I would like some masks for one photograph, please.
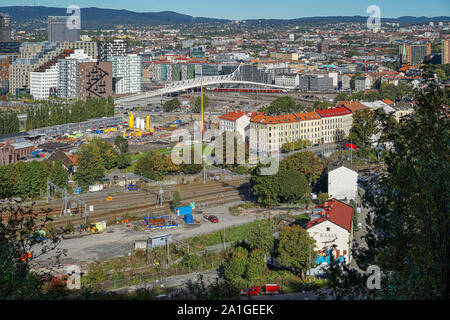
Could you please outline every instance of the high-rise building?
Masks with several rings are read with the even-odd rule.
[[[141,57],[136,54],[131,54],[124,56],[108,56],[106,61],[111,61],[112,63],[113,91],[117,94],[139,93],[141,92],[142,72],[142,68]]]
[[[110,56],[124,56],[127,54],[128,48],[128,43],[123,40],[115,40],[113,41],[109,41],[99,42],[98,47],[98,58],[97,56],[98,61],[107,61],[107,57]]]
[[[45,100],[52,96],[56,96],[58,83],[58,61],[68,56],[74,52],[73,48],[65,50],[57,56],[48,61],[30,73],[30,93],[35,99],[40,100]]]
[[[67,22],[70,17],[66,16],[48,16],[48,42],[73,42],[80,41],[80,28],[69,28]]]
[[[429,60],[431,53],[431,43],[428,43],[424,45],[416,45],[404,44],[399,46],[399,52],[401,64],[419,65]]]
[[[77,99],[78,97],[79,85],[78,81],[79,77],[78,68],[78,64],[81,62],[95,62],[96,60],[91,58],[89,55],[85,54],[83,50],[74,50],[74,53],[67,57],[63,59],[58,59],[58,77],[57,96],[62,98],[71,99]]]
[[[4,42],[12,40],[11,39],[11,20],[10,16],[0,13],[0,42]]]
[[[317,47],[318,51],[318,53],[327,53],[329,50],[329,44],[326,42],[322,41],[320,42],[319,42]]]
[[[450,40],[442,40],[441,51],[441,63],[444,64],[449,64],[450,62]]]
[[[89,98],[96,98],[112,96],[113,93],[112,88],[112,62],[82,62],[78,64],[79,79],[78,77],[79,88],[78,99],[81,100],[86,100]]]
[[[9,91],[14,95],[21,93],[29,93],[30,87],[30,73],[39,67],[63,52],[69,49],[81,49],[91,58],[97,56],[97,42],[90,42],[79,41],[75,42],[55,42],[27,43],[21,44],[19,57],[12,63],[10,70],[10,76]]]

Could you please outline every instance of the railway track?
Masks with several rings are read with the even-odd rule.
[[[131,203],[152,204],[150,203],[157,204],[157,190],[154,191],[144,192],[140,191],[112,195],[112,200],[108,201],[107,202],[103,196],[100,200],[93,201],[85,200],[88,205],[93,205],[95,210],[99,211],[107,209],[127,206]],[[201,188],[189,189],[179,189],[184,199],[192,199],[194,200],[199,197],[216,194],[233,190],[247,188],[247,185],[234,184],[232,185],[223,185],[225,186],[214,185]],[[44,209],[49,209],[51,215],[61,213],[62,209],[62,204],[61,200],[56,203],[52,203],[36,206],[33,208],[38,212]],[[170,196],[166,196],[166,198],[171,198]]]
[[[141,192],[126,192],[112,195],[113,200],[109,201],[105,201],[104,197],[99,198],[94,201],[85,200],[90,205],[94,205],[95,213],[89,213],[89,221],[100,220],[104,220],[109,218],[122,216],[129,212],[130,215],[139,214],[145,214],[149,215],[166,214],[170,208],[170,200],[165,200],[162,207],[156,207],[157,200],[156,194]],[[195,201],[197,205],[201,205],[205,203],[212,204],[223,204],[239,200],[249,191],[246,181],[229,181],[231,182],[221,183],[216,182],[196,185],[181,185],[177,186],[184,200]],[[56,226],[63,226],[70,221],[73,224],[79,224],[84,223],[84,217],[76,213],[72,215],[63,217],[56,217],[56,215],[60,215],[62,210],[62,205],[60,201],[59,203],[50,203],[36,207],[35,211],[39,211],[46,208],[50,209],[49,215],[54,217],[53,224]],[[40,212],[37,217],[44,216],[46,213]],[[150,195],[152,199],[148,199]]]
[[[131,212],[132,215],[139,214],[154,215],[167,214],[170,209],[169,202],[165,202],[162,207],[153,207],[154,204],[148,205],[141,205],[122,209],[112,210],[107,212],[88,215],[90,221],[106,220],[110,218],[116,218],[124,215]],[[215,204],[224,204],[242,200],[243,196],[238,194],[228,195],[226,198],[220,199],[211,196],[208,198],[196,201],[196,205],[207,203],[210,205]],[[55,227],[61,227],[65,226],[70,221],[73,225],[84,224],[84,218],[80,214],[75,216],[66,217],[60,221],[56,220],[52,222]]]

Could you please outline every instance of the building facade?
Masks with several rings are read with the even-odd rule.
[[[123,56],[127,55],[128,47],[128,43],[123,40],[115,40],[113,41],[103,41],[98,43],[98,56],[93,56],[93,59],[97,57],[98,61],[107,61],[108,56]]]
[[[142,73],[142,67],[141,56],[134,54],[130,55],[122,56],[108,56],[106,60],[112,63],[113,91],[117,94],[141,93]]]
[[[348,201],[352,200],[356,201],[358,193],[357,188],[357,181],[358,173],[354,170],[345,165],[339,166],[330,166],[328,169],[328,194],[330,198],[334,198],[340,200],[344,200]]]
[[[255,115],[250,121],[250,150],[254,153],[258,152],[269,153],[278,152],[283,144],[297,141],[301,139],[308,140],[313,144],[320,142],[321,134],[320,130],[321,126],[321,120],[318,114],[314,112],[305,112],[278,116],[269,116],[262,114]]]
[[[449,64],[450,62],[450,40],[442,40],[441,47],[441,64]]]
[[[80,62],[78,65],[78,83],[79,87],[78,100],[86,100],[89,98],[98,98],[102,97],[106,98],[113,95],[112,84],[112,62]]]
[[[8,15],[0,13],[0,42],[7,42],[11,40],[11,17]]]
[[[352,127],[352,112],[348,109],[344,107],[336,107],[338,108],[333,108],[321,110],[315,110],[321,119],[321,143],[330,143],[340,141],[347,137]]]
[[[58,84],[58,67],[56,64],[52,66],[41,71],[35,71],[30,73],[30,93],[35,100],[44,100],[48,99],[52,95],[56,95],[57,88]]]
[[[314,250],[318,251],[317,264],[324,262],[329,264],[330,252],[336,246],[333,252],[333,258],[340,261],[351,262],[351,254],[353,235],[353,207],[333,198],[314,209],[306,228],[310,236],[316,241]]]
[[[69,16],[48,16],[48,42],[73,42],[80,41],[80,28],[75,27],[71,28],[68,27],[68,22],[70,18]]]
[[[91,58],[89,55],[85,54],[83,50],[74,50],[74,52],[68,56],[62,59],[58,59],[58,75],[57,96],[63,98],[70,99],[74,99],[78,98],[79,86],[79,80],[78,64],[81,62],[96,62],[96,60]]]

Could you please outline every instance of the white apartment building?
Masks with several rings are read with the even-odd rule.
[[[73,53],[64,59],[59,59],[57,64],[58,64],[59,75],[58,79],[57,94],[58,97],[69,99],[74,99],[78,98],[79,89],[78,78],[79,78],[78,65],[81,62],[96,62],[97,60],[93,58],[84,52],[84,50],[75,50]]]
[[[239,133],[244,140],[249,138],[250,132],[250,119],[258,113],[252,112],[247,113],[240,111],[230,112],[226,114],[219,117],[219,133],[221,134],[224,132],[235,132]]]
[[[348,109],[344,107],[336,107],[338,108],[333,108],[321,110],[316,110],[316,112],[321,118],[321,143],[330,143],[343,140],[349,134],[352,127],[352,112]]]
[[[261,114],[255,115],[250,121],[250,150],[254,153],[258,152],[269,153],[278,152],[283,144],[296,141],[301,139],[308,140],[313,144],[320,142],[321,136],[320,130],[321,126],[321,120],[318,114],[314,112],[305,112],[278,116],[269,116]]]
[[[108,56],[106,61],[111,61],[112,63],[113,91],[118,94],[141,93],[142,71],[142,65],[141,56],[134,54],[131,54],[123,56]]]
[[[49,98],[51,94],[55,94],[57,89],[58,81],[58,67],[56,64],[42,71],[36,71],[30,73],[30,93],[34,99],[39,100],[45,100]]]
[[[285,87],[289,87],[293,88],[299,86],[300,81],[300,77],[299,74],[281,74],[276,76],[275,77],[275,85],[283,86]]]

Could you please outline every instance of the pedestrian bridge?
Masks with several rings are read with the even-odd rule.
[[[168,94],[187,90],[200,87],[201,85],[201,79],[197,78],[194,79],[172,82],[168,84],[163,88],[156,90],[124,97],[115,100],[117,104],[125,103],[140,102],[149,98],[152,98]],[[280,89],[292,90],[295,87],[289,87],[249,81],[245,81],[241,72],[242,63],[234,72],[228,75],[212,76],[207,76],[203,77],[203,86],[219,85],[224,84],[240,84],[255,85]]]

